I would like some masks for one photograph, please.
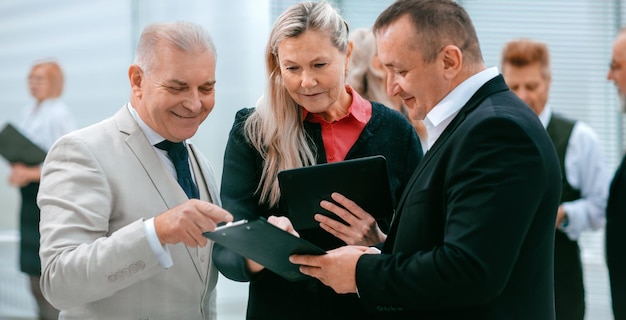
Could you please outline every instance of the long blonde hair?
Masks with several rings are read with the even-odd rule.
[[[260,204],[266,203],[273,207],[279,202],[280,192],[277,177],[279,171],[316,164],[316,151],[310,147],[308,142],[309,138],[304,130],[302,109],[289,94],[283,84],[277,49],[279,44],[285,39],[298,37],[308,30],[320,31],[328,35],[334,45],[341,52],[347,52],[348,46],[348,25],[334,8],[325,1],[315,2],[306,1],[293,5],[279,16],[271,32],[266,51],[266,65],[268,76],[268,84],[265,95],[258,101],[255,110],[246,121],[244,127],[245,132],[253,145],[260,154],[264,161],[261,177],[256,192],[260,194]]]

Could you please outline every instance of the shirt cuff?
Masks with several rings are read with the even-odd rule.
[[[566,219],[559,225],[559,229],[566,234],[569,239],[573,241],[577,241],[581,233],[584,229],[583,222],[578,214],[578,211],[576,211],[576,207],[569,203],[562,203],[563,208],[566,213]]]
[[[144,221],[144,228],[147,235],[147,239],[151,248],[157,259],[160,265],[166,269],[170,268],[173,264],[173,262],[168,247],[161,245],[160,241],[157,236],[155,227],[154,222],[154,217]]]

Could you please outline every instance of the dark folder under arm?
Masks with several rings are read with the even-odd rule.
[[[43,162],[46,156],[46,152],[26,137],[11,124],[7,124],[0,132],[0,154],[10,163],[15,163],[19,162],[30,166],[39,164]]]
[[[288,260],[290,255],[295,254],[301,254],[322,255],[326,253],[324,250],[273,225],[263,218],[259,218],[254,220],[240,220],[217,228],[213,231],[203,233],[203,235],[226,248],[254,261],[288,280],[293,281],[311,278],[299,272],[299,265],[293,264]]]

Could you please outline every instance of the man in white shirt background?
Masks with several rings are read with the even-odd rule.
[[[508,85],[539,117],[554,143],[561,165],[563,180],[561,203],[557,212],[554,259],[555,305],[557,319],[583,319],[585,312],[583,273],[579,247],[577,241],[584,230],[595,230],[604,227],[606,202],[610,177],[605,163],[597,134],[585,123],[568,119],[553,112],[551,106],[547,103],[551,80],[550,58],[547,45],[541,42],[529,39],[516,39],[506,43],[502,51],[501,71]]]

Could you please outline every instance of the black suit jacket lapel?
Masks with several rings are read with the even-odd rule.
[[[623,159],[615,173],[612,180],[610,184],[608,201],[606,210],[607,218],[613,218],[613,214],[620,214],[617,212],[612,212],[619,208],[619,206],[616,206],[618,199],[622,197],[619,193],[623,188],[623,184],[626,178],[626,155],[624,155]]]
[[[502,76],[498,75],[481,86],[462,108],[452,121],[446,128],[436,142],[424,156],[413,173],[398,203],[396,213],[393,218],[389,233],[384,245],[383,251],[390,252],[393,246],[398,226],[398,222],[405,202],[407,197],[410,193],[422,171],[426,168],[433,158],[438,159],[438,150],[445,145],[448,140],[456,130],[461,123],[466,119],[467,115],[473,111],[488,97],[496,93],[509,90]]]

